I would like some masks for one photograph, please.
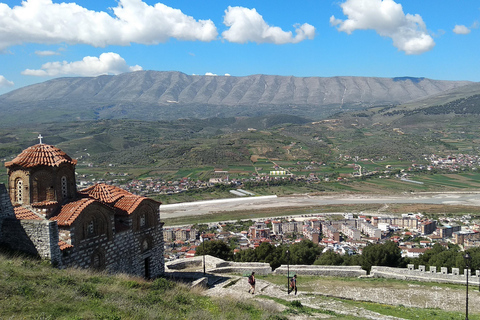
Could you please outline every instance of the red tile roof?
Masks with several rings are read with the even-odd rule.
[[[57,221],[58,226],[70,226],[86,207],[96,201],[93,199],[84,198],[67,204],[63,206],[60,212],[57,216],[50,218],[50,220]]]
[[[131,193],[118,187],[100,183],[102,184],[96,184],[93,186],[80,191],[78,192],[81,194],[105,203],[114,207],[117,209],[117,213],[126,213],[127,215],[132,214],[142,201],[147,200],[148,198],[131,194]],[[156,203],[161,204],[160,201]]]
[[[5,163],[5,167],[9,167],[17,165],[27,168],[43,165],[46,166],[58,166],[63,163],[67,163],[72,165],[76,165],[77,161],[71,158],[64,152],[58,148],[47,144],[37,144],[26,149],[22,152],[15,158],[11,161]]]
[[[60,240],[58,243],[58,244],[60,248],[60,250],[64,250],[69,248],[73,248],[73,245],[72,245]]]
[[[53,201],[47,200],[45,201],[32,203],[31,206],[34,207],[41,207],[50,206],[54,206],[58,205],[58,203],[57,201]]]
[[[122,189],[114,186],[101,183],[79,191],[80,194],[85,195],[105,203],[111,204],[123,197],[127,195],[133,195],[127,191]]]
[[[139,196],[132,195],[128,195],[121,198],[115,203],[114,207],[123,211],[124,211],[128,214],[132,214],[134,210],[138,207],[141,202],[147,198]]]
[[[40,216],[36,214],[31,210],[27,208],[22,206],[17,206],[19,207],[14,207],[14,210],[16,218],[20,220],[43,220]]]

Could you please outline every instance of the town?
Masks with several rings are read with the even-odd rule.
[[[386,215],[380,216],[371,216],[360,213],[318,214],[294,217],[280,217],[272,219],[263,219],[243,221],[213,223],[206,225],[193,225],[177,227],[165,227],[163,231],[165,243],[165,257],[166,261],[174,260],[180,258],[190,258],[195,256],[197,247],[205,241],[212,240],[221,240],[235,246],[234,253],[247,249],[253,249],[257,247],[264,241],[275,245],[295,243],[307,239],[323,247],[324,252],[330,250],[342,255],[348,255],[361,254],[364,247],[371,243],[380,243],[390,240],[395,242],[399,245],[403,257],[415,258],[426,252],[437,242],[446,247],[450,244],[458,245],[466,249],[480,245],[480,225],[473,222],[470,216],[465,216],[458,218],[441,217],[437,220],[431,220],[419,213],[402,214],[401,218]]]

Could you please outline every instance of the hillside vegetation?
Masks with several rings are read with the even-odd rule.
[[[226,298],[212,298],[200,295],[203,289],[191,289],[185,284],[169,281],[163,278],[149,281],[124,275],[108,275],[84,270],[72,269],[60,270],[52,267],[47,263],[25,257],[15,257],[5,254],[0,254],[0,306],[2,319],[107,319],[111,320],[128,319],[276,319],[288,319],[279,313],[262,308],[260,304]]]
[[[278,114],[286,114],[321,119],[340,111],[361,110],[374,105],[385,104],[399,104],[437,94],[456,88],[460,88],[471,83],[467,81],[444,81],[409,77],[387,78],[361,77],[302,77],[267,75],[253,75],[241,77],[188,75],[178,72],[137,71],[111,76],[59,78],[18,89],[0,96],[0,124],[5,125],[12,123],[28,124],[78,120],[83,121],[107,119],[157,120],[174,120],[182,118],[199,119],[217,117],[251,117]]]

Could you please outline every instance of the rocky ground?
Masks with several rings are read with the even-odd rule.
[[[291,301],[298,300],[302,305],[321,310],[313,315],[294,315],[290,319],[311,319],[332,318],[331,313],[356,317],[364,319],[403,319],[396,317],[388,316],[350,305],[339,300],[326,298],[327,297],[335,297],[347,299],[374,302],[391,305],[402,305],[407,307],[430,308],[437,308],[442,310],[463,312],[465,308],[465,291],[444,286],[426,286],[414,284],[409,284],[403,288],[393,288],[381,286],[360,286],[348,284],[341,285],[326,282],[323,286],[317,282],[310,285],[303,284],[297,295],[287,294],[285,286],[279,286],[263,280],[257,280],[256,291],[254,295],[247,292],[249,287],[245,277],[233,276],[230,279],[215,283],[205,291],[205,295],[222,297],[229,296],[236,299],[253,299],[267,308],[280,311],[285,310],[285,306],[270,299],[262,298],[266,296]],[[471,287],[469,293],[469,309],[471,313],[480,313],[480,294],[477,288]]]

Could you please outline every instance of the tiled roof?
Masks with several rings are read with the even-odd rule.
[[[121,198],[115,203],[114,207],[126,212],[128,214],[132,214],[133,212],[143,200],[147,199],[147,198],[139,196],[133,195],[128,195]]]
[[[132,214],[141,203],[141,202],[149,198],[135,195],[131,193],[118,187],[110,185],[100,183],[80,191],[79,193],[107,204],[113,206],[118,209],[117,213],[123,212],[127,214]]]
[[[100,183],[85,189],[79,191],[79,193],[90,197],[105,203],[111,204],[124,196],[133,195],[127,191],[122,189],[115,186]]]
[[[43,165],[46,166],[58,166],[63,163],[67,163],[69,164],[76,165],[77,161],[69,157],[66,153],[59,149],[51,145],[45,144],[38,144],[28,148],[23,151],[15,158],[11,161],[5,163],[5,167],[10,167],[14,165],[18,165],[27,168]]]
[[[63,206],[59,214],[49,219],[56,221],[59,226],[70,226],[81,213],[85,208],[96,200],[85,198],[67,204]]]
[[[58,243],[58,244],[60,248],[60,250],[64,250],[69,248],[73,248],[73,245],[72,245],[60,240]]]
[[[34,207],[41,207],[50,206],[54,206],[58,205],[58,203],[57,201],[53,201],[47,200],[45,201],[32,203],[31,206]]]
[[[19,207],[14,207],[14,210],[16,218],[20,220],[43,220],[41,217],[36,214],[31,210],[27,208],[22,206],[17,206]]]

